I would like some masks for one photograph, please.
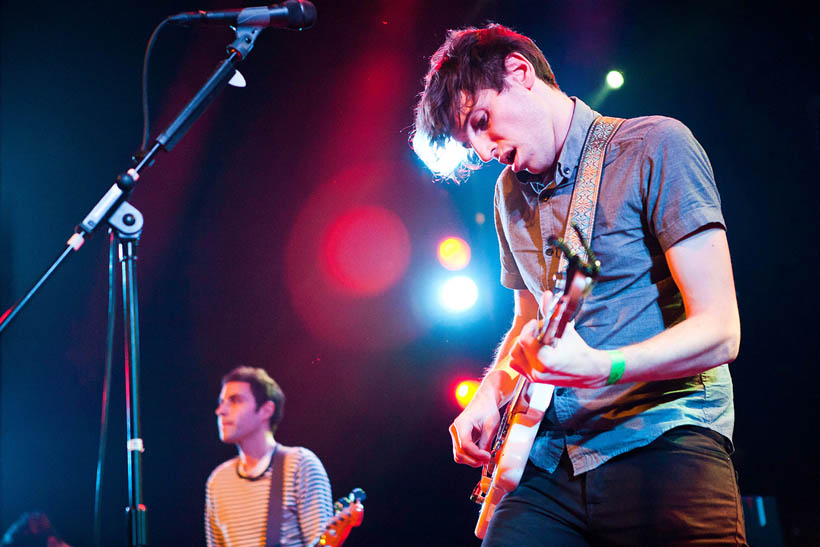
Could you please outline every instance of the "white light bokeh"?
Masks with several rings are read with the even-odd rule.
[[[469,155],[469,150],[453,139],[448,139],[442,147],[434,146],[429,143],[428,139],[417,132],[413,137],[412,143],[413,149],[418,156],[432,172],[441,177],[446,178],[453,174],[462,163],[465,163]]]
[[[455,276],[446,281],[442,286],[439,293],[441,305],[450,312],[461,312],[471,308],[476,303],[478,296],[478,289],[476,283],[470,278],[466,276]]]
[[[624,77],[621,72],[616,70],[612,70],[607,74],[606,78],[606,82],[608,86],[612,89],[618,89],[623,86],[624,82]]]

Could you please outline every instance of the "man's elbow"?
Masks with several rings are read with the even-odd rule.
[[[735,320],[733,321],[728,321],[725,326],[724,329],[722,345],[722,352],[721,363],[731,363],[737,358],[740,344],[740,327],[739,320]]]

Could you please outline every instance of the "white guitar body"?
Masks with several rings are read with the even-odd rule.
[[[475,531],[477,537],[483,539],[496,507],[506,494],[516,488],[520,481],[541,422],[552,398],[554,387],[550,384],[530,382],[525,376],[519,376],[511,401],[503,417],[493,445],[491,461],[483,467],[481,480],[473,491],[472,499],[482,505]],[[562,336],[566,325],[576,312],[585,294],[592,286],[593,278],[575,272],[564,294],[559,298],[554,298],[550,311],[544,315],[548,318],[539,328],[539,340],[545,345],[554,345]]]
[[[483,538],[497,505],[506,494],[517,487],[523,474],[533,443],[542,419],[551,400],[554,387],[548,384],[530,382],[521,377],[520,381],[523,394],[509,415],[506,436],[497,451],[491,477],[483,477],[481,482],[490,481],[480,490],[486,491],[475,530],[476,537]]]

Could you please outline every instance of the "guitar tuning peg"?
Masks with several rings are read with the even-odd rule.
[[[344,497],[342,498],[340,498],[337,503],[338,503],[343,507],[341,508],[345,508],[349,506],[351,502],[348,498]]]
[[[365,491],[360,488],[355,488],[351,493],[351,494],[355,500],[356,501],[362,501],[366,499],[366,495]]]
[[[336,501],[334,504],[334,512],[338,513],[344,509],[344,507],[340,501]]]

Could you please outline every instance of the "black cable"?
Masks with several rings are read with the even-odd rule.
[[[95,493],[93,543],[95,547],[101,547],[101,502],[105,455],[107,446],[108,416],[114,337],[116,297],[114,286],[116,282],[116,239],[113,230],[109,230],[110,239],[109,246],[109,257],[108,280],[109,284],[108,303],[108,312],[106,336],[105,370],[103,387],[99,445],[96,475]]]
[[[150,134],[149,125],[148,90],[148,69],[152,50],[157,36],[160,30],[168,23],[168,19],[164,19],[160,24],[156,26],[149,39],[144,56],[142,75],[142,107],[144,120],[143,121],[143,130],[140,148],[141,151],[145,151]]]

